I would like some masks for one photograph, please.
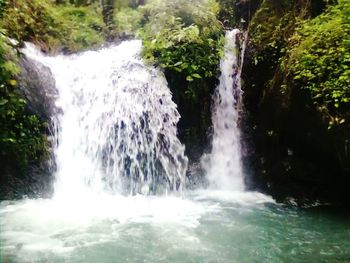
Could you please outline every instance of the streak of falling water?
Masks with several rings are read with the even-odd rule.
[[[51,69],[59,92],[59,98],[56,105],[62,109],[62,114],[56,117],[58,129],[57,136],[58,145],[55,151],[57,166],[55,189],[55,196],[67,198],[90,193],[129,193],[134,194],[163,193],[169,191],[181,189],[184,182],[188,159],[184,154],[184,147],[178,139],[176,126],[180,116],[173,101],[166,81],[162,73],[156,69],[146,66],[139,57],[142,46],[141,41],[133,40],[124,42],[117,46],[96,51],[90,51],[78,55],[50,57],[44,56],[29,44],[25,50],[26,56],[43,63]]]
[[[243,34],[237,28],[226,33],[226,44],[224,50],[224,56],[220,63],[221,74],[220,79],[220,83],[214,94],[214,98],[212,114],[213,130],[212,152],[203,158],[203,165],[207,173],[207,177],[211,186],[221,189],[239,191],[243,191],[244,187],[241,158],[240,131],[238,126],[239,116],[242,106],[241,74],[244,50],[244,41],[242,41]]]

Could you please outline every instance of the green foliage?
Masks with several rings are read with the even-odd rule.
[[[137,35],[142,26],[143,14],[140,9],[133,9],[129,7],[125,7],[127,8],[123,8],[116,12],[114,19],[117,28],[117,32],[127,35]]]
[[[291,35],[293,31],[293,27],[297,18],[293,11],[294,6],[292,1],[273,1],[265,0],[252,19],[249,28],[251,38],[250,39],[250,44],[254,51],[254,60],[255,64],[266,61],[273,67],[278,63],[280,57],[284,54],[289,35]]]
[[[220,5],[220,10],[218,16],[219,20],[223,22],[225,25],[233,27],[236,23],[236,19],[237,13],[236,15],[237,9],[237,4],[238,0],[218,0],[218,2]]]
[[[270,72],[275,73],[268,77],[273,78],[265,83],[267,88],[280,87],[280,92],[285,93],[295,88],[309,90],[314,103],[325,118],[329,120],[330,127],[335,124],[342,124],[347,121],[350,101],[349,86],[350,82],[349,61],[349,9],[350,1],[340,0],[337,5],[332,1],[323,0],[313,5],[309,2],[300,2],[269,0],[264,0],[261,6],[252,19],[250,26],[250,47],[253,52],[253,61],[255,65],[268,67]],[[308,18],[314,13],[312,8],[316,8],[320,13],[327,4],[332,5],[320,15],[312,19]]]
[[[50,1],[42,0],[17,0],[7,2],[4,9],[1,25],[6,30],[9,37],[22,41],[30,41],[39,45],[45,50],[49,51],[64,47],[72,51],[77,51],[101,44],[104,40],[103,29],[104,25],[100,13],[96,6],[82,7],[77,7],[69,5],[53,5]]]
[[[125,8],[127,8],[136,7],[135,3],[134,5],[135,0],[114,0],[114,7],[117,11],[117,12]]]
[[[47,45],[52,45],[52,40],[59,36],[58,24],[50,11],[50,7],[47,1],[40,0],[30,1],[21,0],[17,1],[8,1],[5,6],[3,14],[2,26],[7,32],[10,37],[19,40],[41,42],[49,44]]]
[[[56,19],[61,26],[59,39],[62,45],[73,51],[85,50],[85,49],[98,46],[104,44],[104,34],[105,26],[102,20],[102,16],[100,15],[100,11],[97,6],[83,7],[73,7],[68,5],[61,7],[55,7],[54,12]]]
[[[346,0],[340,0],[336,6],[330,7],[328,11],[321,15],[313,19],[301,23],[289,43],[288,59],[284,61],[284,71],[291,77],[293,84],[310,91],[313,101],[320,111],[329,117],[329,122],[330,126],[344,123],[349,118],[350,100],[350,2]]]
[[[219,10],[218,4],[214,1],[198,0],[190,2],[186,0],[169,1],[159,0],[154,0],[144,7],[144,11],[145,15],[148,19],[143,32],[144,46],[144,50],[143,55],[148,61],[157,63],[163,68],[184,74],[189,82],[205,78],[209,78],[217,75],[218,67],[223,41],[221,25],[216,17]]]
[[[15,64],[9,58],[16,55],[11,55],[11,49],[13,49],[2,31],[0,31],[0,128],[0,159],[2,163],[2,170],[10,163],[15,164],[19,168],[24,168],[29,162],[39,158],[46,152],[46,140],[42,133],[43,126],[36,116],[25,114],[24,109],[26,103],[19,95],[17,92],[18,87],[15,78],[18,73],[18,69]]]

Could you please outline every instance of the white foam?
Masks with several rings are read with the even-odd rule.
[[[253,206],[261,204],[271,203],[276,204],[275,200],[270,196],[258,192],[254,192],[246,191],[247,192],[239,191],[235,191],[215,190],[196,190],[194,200],[215,200],[219,202],[226,202],[243,206]]]
[[[18,201],[9,203],[2,203],[0,209],[1,231],[1,238],[4,245],[3,250],[10,251],[20,248],[23,253],[50,251],[54,253],[67,253],[78,247],[107,242],[117,238],[120,230],[133,224],[148,224],[166,228],[177,227],[183,229],[196,228],[200,223],[200,218],[206,213],[213,210],[213,207],[176,196],[156,197],[138,195],[129,197],[118,195],[90,195],[89,198],[78,199],[64,202],[60,199],[48,200],[43,199]],[[138,235],[134,230],[133,235]]]

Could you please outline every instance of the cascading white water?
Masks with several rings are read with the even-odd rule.
[[[56,123],[58,132],[56,153],[59,170],[57,174],[56,199],[26,199],[0,202],[0,262],[82,262],[87,263],[108,262],[255,262],[264,259],[270,262],[308,261],[313,262],[348,262],[350,244],[348,218],[338,213],[336,217],[330,216],[328,209],[325,214],[313,212],[275,203],[272,198],[259,193],[236,191],[220,191],[210,189],[186,192],[181,197],[172,195],[165,196],[105,194],[111,191],[117,191],[119,186],[134,192],[145,190],[154,191],[153,184],[158,183],[166,189],[176,188],[182,182],[187,161],[183,154],[183,148],[176,137],[176,123],[179,117],[162,74],[156,70],[146,67],[137,57],[140,47],[140,42],[131,41],[115,47],[95,52],[89,52],[76,56],[48,58],[29,46],[26,50],[27,55],[50,66],[55,76],[60,93],[58,104],[63,111]],[[240,68],[238,52],[239,32],[234,31],[227,34],[226,56],[221,63],[222,73],[220,85],[215,96],[213,153],[208,158],[210,181],[220,188],[242,190],[243,186],[240,167],[239,132],[237,125],[240,105]],[[151,166],[150,173],[145,173],[144,164]]]
[[[96,51],[90,51],[78,55],[50,57],[45,56],[39,52],[32,46],[28,45],[25,51],[26,56],[44,63],[50,68],[54,76],[59,94],[57,106],[62,109],[62,114],[57,117],[57,137],[58,145],[55,151],[57,166],[55,189],[55,196],[62,196],[67,197],[93,193],[156,193],[180,189],[183,184],[187,167],[187,159],[184,153],[184,147],[177,138],[176,126],[180,116],[173,101],[165,79],[161,72],[144,64],[139,56],[142,46],[141,41],[133,40],[124,42],[117,46]]]
[[[242,31],[235,29],[226,33],[226,44],[224,50],[224,56],[220,62],[221,75],[220,78],[220,83],[214,94],[213,108],[212,113],[213,131],[212,152],[203,158],[203,165],[206,171],[208,179],[211,185],[217,188],[225,190],[230,190],[243,191],[244,187],[241,158],[240,131],[238,125],[240,111],[242,106],[241,74],[244,50],[244,43],[242,41]]]

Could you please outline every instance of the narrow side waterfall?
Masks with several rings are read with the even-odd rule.
[[[203,165],[207,173],[207,177],[211,186],[221,189],[230,190],[243,191],[244,187],[241,158],[240,131],[238,125],[240,111],[242,106],[241,74],[244,50],[244,41],[242,41],[243,34],[237,28],[226,33],[226,44],[224,48],[224,56],[220,63],[221,74],[220,79],[220,83],[214,94],[212,114],[213,129],[212,152],[203,159]]]
[[[62,111],[56,122],[57,130],[56,135],[57,147],[55,151],[57,166],[55,189],[55,196],[74,196],[91,193],[129,193],[134,194],[163,193],[169,191],[181,189],[184,181],[187,167],[187,158],[184,154],[184,147],[177,138],[177,123],[180,117],[163,74],[156,69],[146,66],[139,57],[142,46],[141,41],[133,40],[124,42],[117,46],[96,51],[90,51],[78,55],[50,57],[45,56],[39,52],[32,46],[27,46],[25,53],[28,57],[42,62],[50,68],[54,76],[59,94],[57,105]]]

